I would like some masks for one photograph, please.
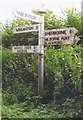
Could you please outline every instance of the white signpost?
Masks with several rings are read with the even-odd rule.
[[[39,24],[34,25],[26,26],[25,26],[14,28],[13,31],[14,34],[22,33],[31,32],[39,31],[40,28],[38,27],[40,27]]]
[[[80,39],[75,35],[77,33],[77,29],[73,28],[66,28],[58,29],[48,30],[44,31],[44,17],[45,11],[41,10],[38,12],[40,12],[40,16],[32,14],[31,12],[31,14],[20,12],[22,11],[16,11],[16,15],[19,17],[23,18],[27,20],[31,20],[32,21],[40,23],[36,25],[25,26],[23,27],[14,28],[13,31],[14,34],[21,33],[30,32],[39,31],[39,38],[38,45],[36,46],[13,46],[12,50],[14,54],[15,53],[38,53],[38,95],[41,95],[42,97],[43,93],[43,81],[44,75],[43,77],[44,73],[44,47],[45,43],[47,45],[57,45],[66,44],[64,45],[68,44],[72,44]]]
[[[41,21],[40,20],[40,16],[39,16],[35,14],[22,12],[20,11],[16,11],[16,16],[23,18],[27,20],[29,20],[40,23]]]
[[[33,53],[37,52],[38,54],[38,95],[41,95],[42,97],[43,93],[43,79],[44,75],[43,77],[44,73],[44,68],[43,70],[44,66],[44,49],[43,42],[44,44],[43,40],[44,41],[43,37],[44,29],[44,17],[45,11],[41,10],[38,12],[40,12],[40,16],[36,15],[31,13],[31,14],[20,12],[22,11],[16,11],[16,16],[23,18],[27,20],[29,20],[40,23],[38,27],[39,28],[35,28],[33,24],[32,29],[29,25],[29,28],[21,27],[23,28],[16,28],[13,30],[14,34],[16,33],[20,33],[27,32],[38,31],[39,29],[39,38],[38,45],[40,46],[36,46],[35,50],[33,46],[27,46],[28,48],[26,49],[22,46],[20,46],[16,47],[18,46],[13,46],[13,48],[12,48],[14,53],[18,53],[16,52],[23,53]],[[30,29],[32,30],[29,30]]]

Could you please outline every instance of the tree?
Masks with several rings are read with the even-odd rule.
[[[66,10],[62,12],[64,16],[63,23],[64,21],[64,27],[75,27],[78,31],[78,35],[82,34],[81,33],[81,13],[77,12],[75,8],[76,7],[72,7],[72,9],[68,9],[68,7]]]

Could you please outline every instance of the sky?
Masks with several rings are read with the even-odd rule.
[[[76,9],[76,10],[80,12],[81,10],[81,3],[83,0],[0,0],[0,21],[3,23],[5,23],[6,20],[11,21],[12,21],[12,20],[14,17],[14,12],[17,10],[24,12],[28,12],[29,13],[30,11],[30,14],[33,9],[39,9],[43,3],[44,7],[45,5],[45,9],[48,9],[53,11],[54,13],[55,14],[59,16],[63,15],[62,14],[61,12],[61,8],[63,11],[66,7],[67,8],[71,9],[73,5]]]

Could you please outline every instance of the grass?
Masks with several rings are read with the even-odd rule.
[[[3,104],[2,114],[2,118],[8,117],[9,118],[53,118],[54,117],[55,118],[60,117],[59,113],[56,111],[48,109],[49,107],[49,105],[40,105],[40,107],[38,108],[33,108],[28,110],[24,112],[23,109],[24,111],[24,107],[22,103],[18,104],[16,104],[8,106],[4,106]]]

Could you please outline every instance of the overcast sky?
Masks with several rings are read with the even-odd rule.
[[[71,8],[72,6],[76,6],[75,7],[77,11],[81,11],[81,3],[83,0],[1,0],[0,3],[0,22],[1,20],[4,24],[5,20],[7,20],[11,21],[14,16],[12,12],[15,12],[17,10],[25,12],[29,12],[28,13],[32,11],[32,9],[39,9],[42,3],[43,4],[44,4],[46,9],[52,10],[54,13],[60,16],[61,16],[61,9],[63,9],[67,7],[67,8]]]

